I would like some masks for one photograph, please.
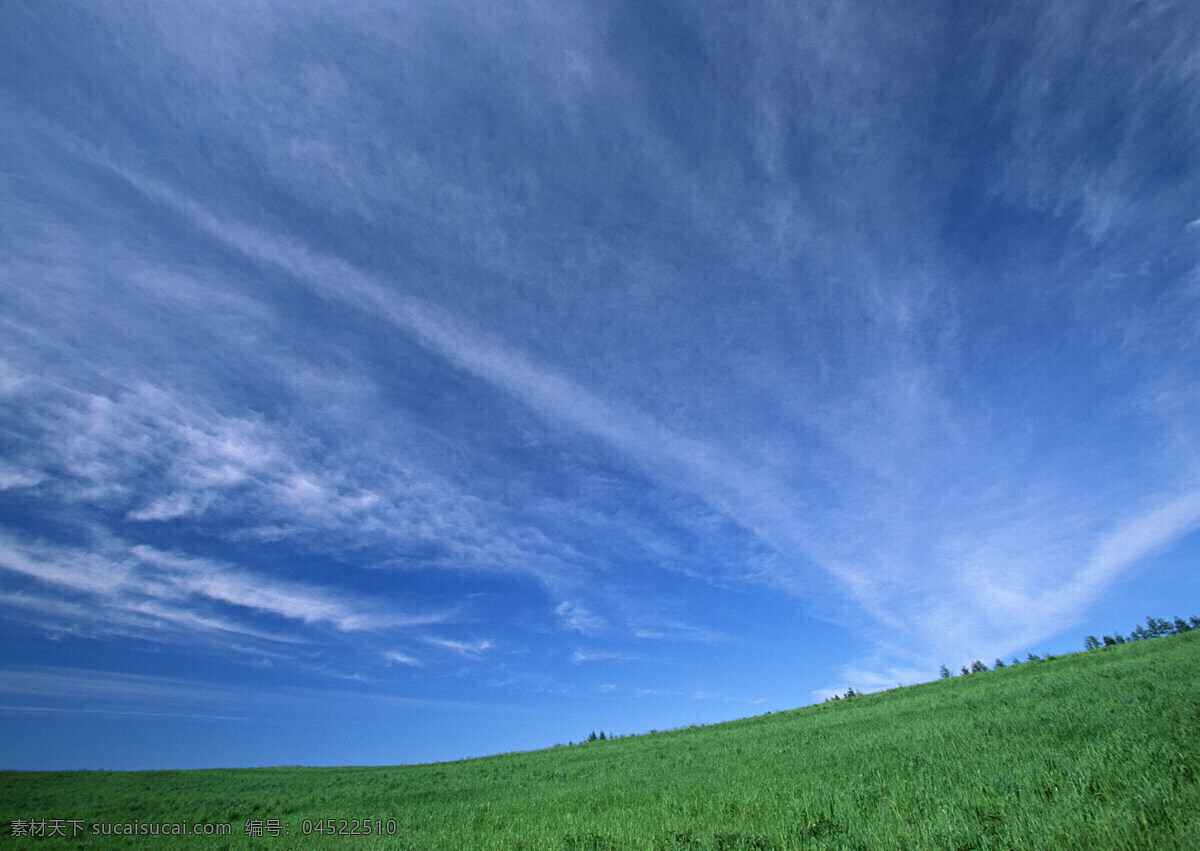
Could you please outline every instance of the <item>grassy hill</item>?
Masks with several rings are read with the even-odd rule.
[[[0,845],[19,848],[84,847],[290,848],[314,845],[356,848],[699,849],[1200,849],[1200,631],[1185,633],[718,725],[459,762],[389,768],[296,768],[162,772],[0,773]],[[92,837],[92,824],[208,821],[232,826],[228,837]],[[79,819],[85,831],[70,841],[11,837],[13,820],[51,820]],[[358,819],[371,819],[372,836],[340,836],[311,832],[326,819],[349,833]],[[278,819],[280,836],[246,837],[247,819]]]

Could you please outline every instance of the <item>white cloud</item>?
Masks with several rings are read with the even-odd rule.
[[[435,542],[444,554],[440,567],[479,567],[540,573],[572,554],[531,527],[502,527],[497,517],[507,508],[474,497],[445,476],[430,470],[399,446],[381,445],[373,431],[337,450],[325,448],[302,422],[274,422],[250,411],[235,416],[212,408],[207,400],[138,380],[107,395],[71,388],[64,379],[56,382],[26,378],[22,383],[34,415],[24,424],[30,446],[21,467],[0,468],[0,482],[12,487],[37,487],[67,501],[100,505],[141,523],[193,523],[219,521],[222,534],[231,538],[302,539],[310,547],[405,549]],[[361,423],[343,423],[343,433],[363,433]]]
[[[604,621],[580,604],[568,601],[562,601],[555,609],[555,613],[567,627],[585,635],[594,635],[605,627]]]
[[[20,469],[4,461],[0,461],[0,491],[21,488],[31,488],[42,482],[46,478],[41,472]]]
[[[684,641],[706,643],[715,643],[727,640],[727,636],[704,627],[664,619],[650,626],[635,626],[633,632],[635,638],[646,640],[675,641]]]
[[[49,587],[44,590],[30,589],[3,595],[0,602],[19,609],[38,612],[43,629],[78,629],[80,624],[101,632],[136,633],[148,638],[187,643],[199,637],[227,642],[234,636],[250,637],[284,646],[301,641],[285,633],[272,632],[256,621],[247,621],[247,615],[276,617],[295,625],[328,625],[343,633],[389,631],[446,622],[451,616],[443,612],[402,614],[342,591],[318,588],[237,568],[224,562],[169,553],[144,545],[133,545],[103,537],[91,548],[21,542],[6,533],[0,533],[0,571],[30,577]]]
[[[633,661],[635,657],[619,653],[600,651],[585,651],[575,650],[570,657],[572,663],[579,664],[591,662],[612,661]]]
[[[424,636],[419,639],[430,645],[451,651],[462,657],[475,660],[479,659],[483,653],[494,647],[493,642],[488,639],[473,641],[461,641],[431,636]]]
[[[198,596],[229,605],[300,621],[306,624],[327,623],[344,632],[425,621],[370,614],[355,609],[343,602],[345,593],[315,589],[275,577],[268,577],[238,570],[212,560],[187,557],[161,552],[145,545],[136,545],[129,552],[142,564],[151,565],[159,571],[159,576],[185,594]]]
[[[382,654],[383,658],[388,661],[396,664],[400,664],[410,666],[420,666],[422,663],[415,658],[407,654],[397,651],[387,651]]]
[[[1158,501],[1130,517],[1126,517],[1100,540],[1087,564],[1074,579],[1065,595],[1080,600],[1092,600],[1128,568],[1143,559],[1170,546],[1200,527],[1200,489],[1193,489]]]

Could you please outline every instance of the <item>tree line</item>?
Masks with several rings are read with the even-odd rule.
[[[1085,636],[1085,650],[1100,649],[1130,642],[1177,634],[1200,628],[1200,617],[1194,615],[1186,620],[1180,617],[1176,617],[1169,621],[1152,617],[1147,617],[1145,626],[1139,625],[1127,637],[1118,632],[1098,638],[1094,635]]]
[[[1171,620],[1147,617],[1145,626],[1139,625],[1126,636],[1118,632],[1098,638],[1094,635],[1087,635],[1084,640],[1085,650],[1096,650],[1136,641],[1162,637],[1181,633],[1200,628],[1200,616],[1193,615],[1187,619],[1176,617]],[[968,666],[962,665],[960,675],[964,676],[989,670],[988,666],[980,660],[975,660]],[[943,663],[939,670],[939,676],[944,679],[952,676],[951,671]],[[1042,657],[1029,652],[1026,662],[1042,661]],[[1006,666],[1002,659],[996,658],[993,669],[999,669]],[[1016,665],[1021,663],[1015,656],[1010,664]],[[1047,655],[1045,659],[1054,659],[1053,655]]]

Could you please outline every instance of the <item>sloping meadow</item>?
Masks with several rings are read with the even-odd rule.
[[[357,848],[696,849],[900,849],[1200,849],[1200,630],[727,723],[452,763],[388,768],[296,768],[162,772],[0,773],[0,835],[6,848],[115,847],[275,848],[337,846]],[[164,825],[210,835],[161,835]]]

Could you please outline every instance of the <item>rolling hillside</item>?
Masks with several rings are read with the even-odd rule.
[[[703,849],[895,849],[1200,848],[1200,631],[1196,631],[728,723],[452,763],[388,768],[296,768],[163,772],[0,773],[0,830],[5,848],[126,847],[275,848],[334,846],[354,848]],[[171,838],[92,835],[96,824],[215,823],[230,825],[231,835]],[[66,839],[12,837],[16,819],[24,828],[60,819]],[[372,835],[330,835],[365,827],[367,819]]]

